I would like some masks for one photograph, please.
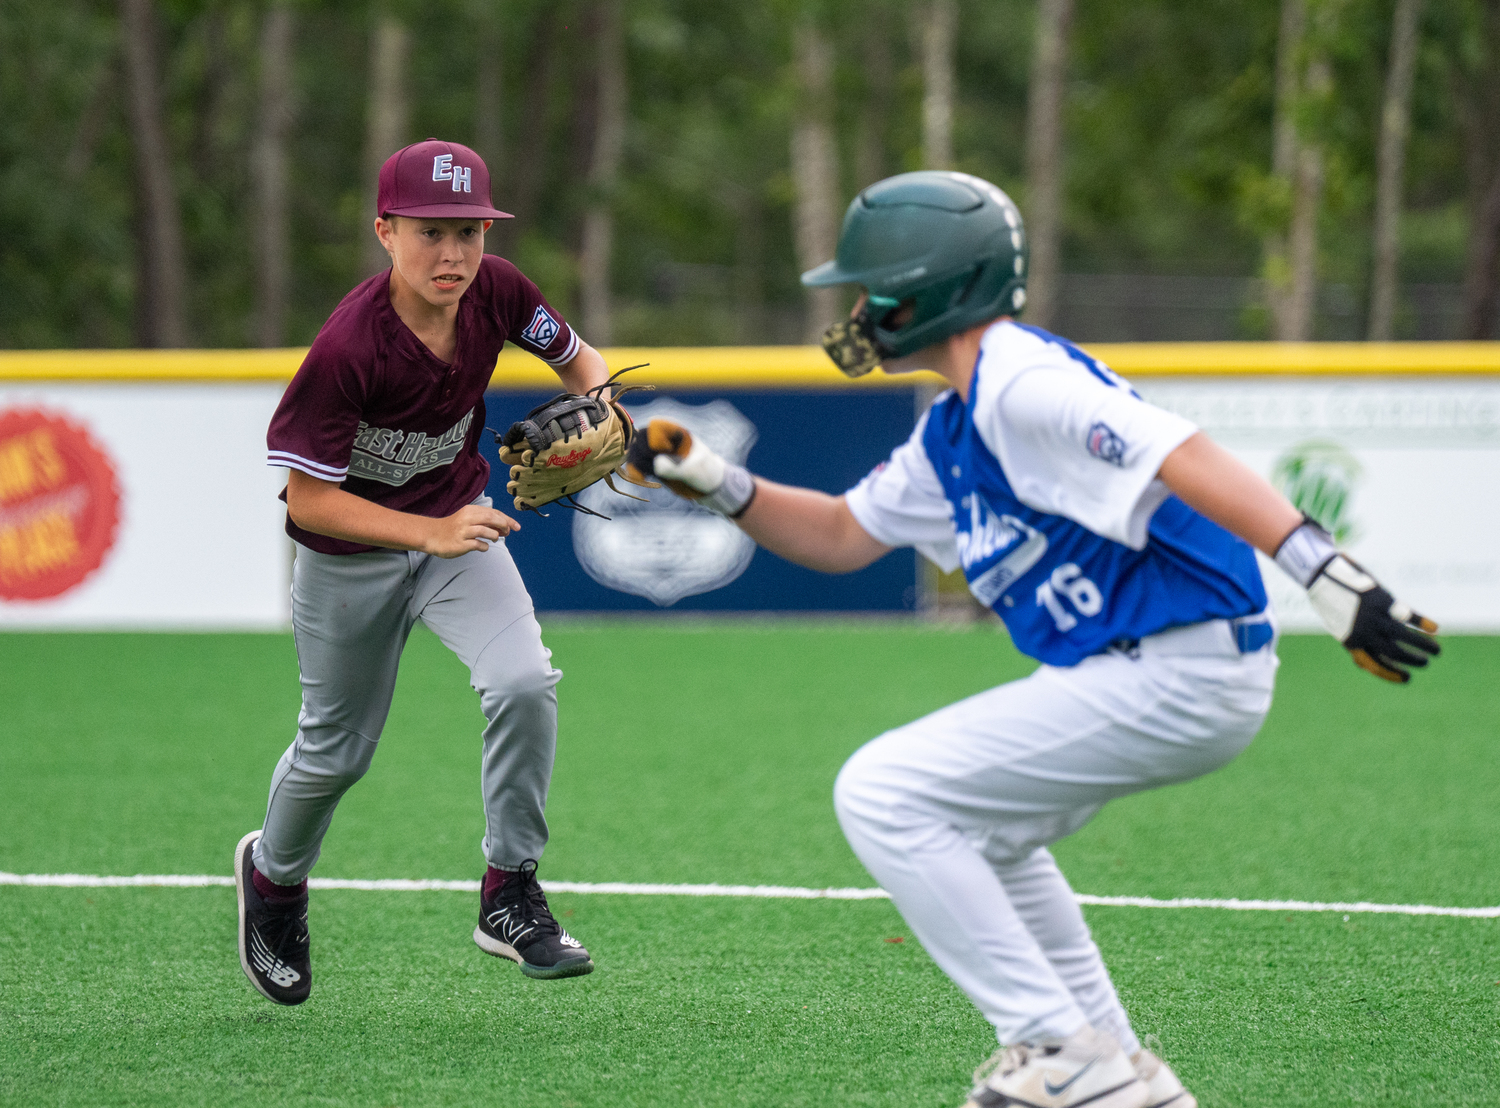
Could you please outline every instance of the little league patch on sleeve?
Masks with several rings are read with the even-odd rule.
[[[1102,422],[1096,422],[1090,427],[1086,442],[1089,453],[1096,458],[1113,465],[1123,467],[1126,450],[1126,445],[1123,439],[1106,424]]]
[[[548,312],[545,307],[538,306],[530,322],[522,333],[522,337],[539,348],[546,348],[559,333],[560,325]]]

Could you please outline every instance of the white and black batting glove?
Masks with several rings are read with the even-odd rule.
[[[687,429],[671,421],[656,418],[635,432],[626,455],[626,472],[632,481],[657,475],[673,492],[732,519],[740,518],[753,500],[756,492],[755,479],[745,468],[726,461],[700,440],[695,440]]]
[[[1303,523],[1284,540],[1274,555],[1278,565],[1307,589],[1312,604],[1328,631],[1344,645],[1358,665],[1386,681],[1405,684],[1411,677],[1406,667],[1425,668],[1429,657],[1440,654],[1439,644],[1430,636],[1438,630],[1437,624],[1398,601],[1358,564],[1337,550],[1330,535],[1317,523],[1305,515]]]

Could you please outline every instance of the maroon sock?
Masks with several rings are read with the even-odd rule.
[[[484,878],[482,896],[487,899],[493,897],[506,883],[514,875],[512,871],[502,870],[490,865]]]
[[[282,903],[298,900],[306,894],[308,885],[305,878],[296,885],[281,885],[273,882],[259,871],[252,868],[252,883],[262,898],[272,903]]]

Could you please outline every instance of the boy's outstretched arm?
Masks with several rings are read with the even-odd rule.
[[[1163,462],[1158,476],[1183,502],[1272,557],[1291,533],[1304,522],[1302,514],[1267,481],[1202,432],[1197,432],[1172,451]]]
[[[752,476],[742,467],[730,464],[676,423],[658,418],[636,432],[626,457],[627,472],[633,480],[658,478],[679,495],[697,502],[734,520],[756,543],[796,564],[826,573],[844,573],[862,569],[892,549],[869,535],[855,520],[844,498],[805,488],[782,485]]]
[[[1265,480],[1200,431],[1192,435],[1167,456],[1159,472],[1160,480],[1188,505],[1271,556],[1283,570],[1306,589],[1313,606],[1328,631],[1344,645],[1358,665],[1385,680],[1403,684],[1410,679],[1409,668],[1423,668],[1441,649],[1431,637],[1438,625],[1399,602],[1355,561],[1338,551],[1330,535],[1316,522],[1303,515]]]
[[[865,568],[892,549],[869,535],[859,524],[849,509],[845,498],[809,489],[782,485],[756,478],[756,492],[753,500],[736,521],[747,534],[763,547],[797,564],[826,573],[845,573]]]

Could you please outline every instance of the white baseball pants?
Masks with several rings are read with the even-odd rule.
[[[854,851],[894,902],[928,952],[992,1023],[1002,1044],[1065,1037],[1087,1024],[1114,1035],[1129,1054],[1140,1048],[1073,895],[1046,846],[1082,827],[1109,799],[1199,776],[1229,762],[1252,740],[1270,707],[1277,661],[1272,644],[1241,655],[1230,621],[1213,621],[1146,637],[1132,652],[1110,651],[1068,668],[1043,666],[1029,677],[984,692],[880,736],[852,755],[834,786],[837,816]]]

